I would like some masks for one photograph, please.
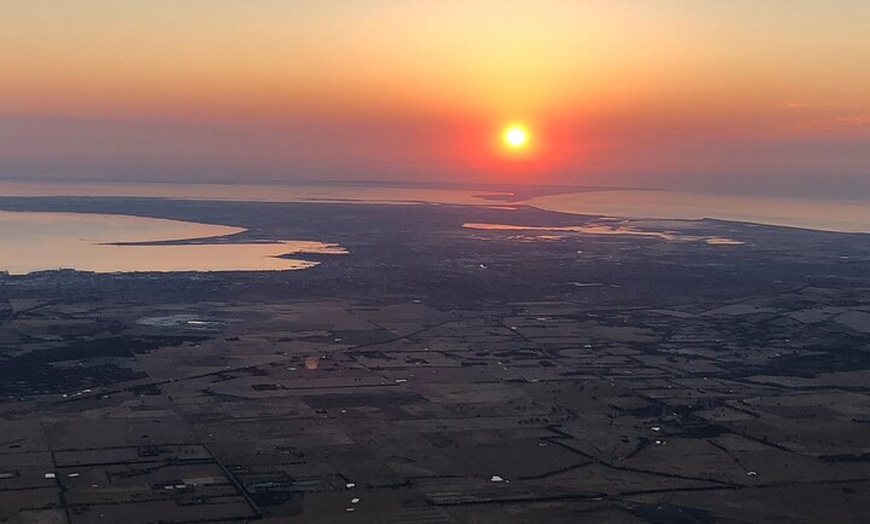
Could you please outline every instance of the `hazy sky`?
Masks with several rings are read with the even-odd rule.
[[[870,3],[866,0],[545,0],[391,0],[4,0],[0,20],[0,178],[181,180],[384,179],[443,181],[661,185],[682,183],[705,187],[794,192],[803,188],[870,187]],[[533,134],[532,148],[522,155],[508,153],[498,140],[501,128],[514,120],[525,123]]]

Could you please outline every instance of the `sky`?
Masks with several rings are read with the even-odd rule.
[[[682,188],[763,193],[870,195],[870,2],[863,0],[547,0],[525,1],[499,0],[149,0],[4,0],[0,25],[0,178],[38,180],[239,182],[317,180],[385,180],[440,183],[601,185]],[[510,151],[499,137],[509,123],[523,123],[532,137],[526,148]]]

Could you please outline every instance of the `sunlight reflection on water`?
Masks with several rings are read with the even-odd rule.
[[[312,261],[277,257],[284,255],[309,253],[326,254],[345,254],[345,250],[338,245],[312,241],[287,241],[241,244],[224,243],[185,245],[116,245],[117,242],[131,243],[223,237],[240,233],[245,229],[235,227],[129,216],[76,213],[41,213],[0,211],[0,271],[7,271],[11,274],[27,274],[35,271],[65,268],[98,272],[243,271],[290,270],[311,268],[319,264]]]
[[[676,219],[694,220],[708,218],[821,230],[848,232],[870,232],[870,205],[858,202],[707,194],[672,191],[651,191],[621,190],[617,191],[594,191],[544,196],[530,199],[524,203],[549,210],[570,213],[637,218]]]

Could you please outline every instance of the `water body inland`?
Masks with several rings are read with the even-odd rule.
[[[0,211],[0,270],[16,275],[44,270],[67,269],[98,272],[248,271],[296,270],[314,267],[318,262],[283,257],[289,255],[310,253],[323,254],[346,254],[341,246],[315,241],[282,241],[266,243],[229,243],[225,242],[186,244],[158,245],[142,243],[200,239],[222,238],[243,232],[243,228],[160,219],[107,214],[23,212]]]

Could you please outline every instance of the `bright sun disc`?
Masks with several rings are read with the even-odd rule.
[[[528,142],[529,136],[529,132],[523,127],[518,125],[514,125],[507,128],[504,133],[504,140],[510,147],[517,148],[523,147]]]

